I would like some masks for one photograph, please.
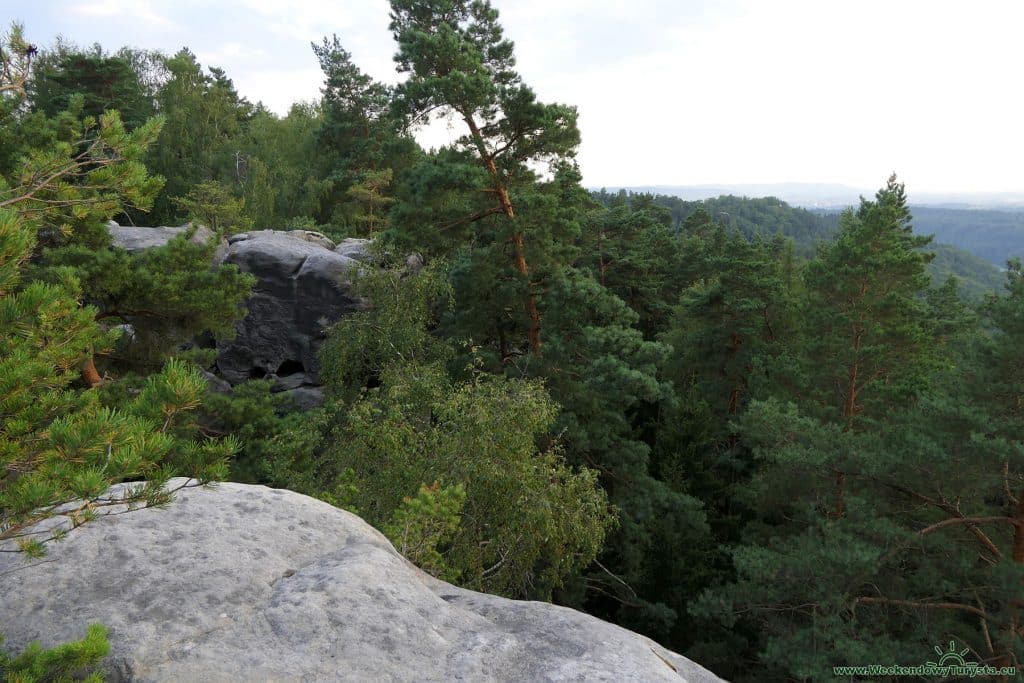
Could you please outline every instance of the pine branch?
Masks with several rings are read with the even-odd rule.
[[[917,532],[922,536],[929,534],[946,527],[958,524],[966,524],[970,525],[1001,522],[1010,524],[1016,526],[1022,524],[1023,522],[1010,517],[1000,516],[992,516],[988,517],[956,517],[935,523]]]
[[[987,621],[996,621],[994,617],[978,607],[961,603],[949,602],[927,602],[880,597],[862,596],[854,600],[853,610],[855,613],[857,604],[877,604],[926,609],[941,609],[967,612],[978,616]]]
[[[475,213],[438,228],[443,231],[465,224],[474,222],[488,216],[506,212],[503,206],[499,205]]]
[[[897,484],[872,477],[868,477],[878,483],[910,497],[938,508],[960,519],[967,517],[955,507],[944,500],[937,500]],[[975,524],[970,521],[966,522],[968,528],[981,544],[998,559],[1003,559],[1003,554],[990,538]]]

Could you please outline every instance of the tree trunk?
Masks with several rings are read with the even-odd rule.
[[[94,388],[103,384],[103,379],[99,374],[95,366],[93,357],[90,355],[87,360],[82,363],[80,370],[81,378],[89,388]]]
[[[512,239],[514,250],[514,260],[516,269],[526,278],[528,291],[525,303],[525,307],[528,318],[528,340],[531,352],[536,357],[541,357],[541,337],[540,318],[529,278],[529,273],[523,250],[524,246],[522,233],[517,231],[513,233]]]
[[[843,471],[837,471],[835,478],[835,487],[836,485],[835,500],[833,510],[833,514],[834,518],[839,519],[845,516],[845,497],[846,475]]]
[[[735,416],[738,412],[738,401],[741,391],[741,387],[734,387],[731,392],[729,397],[728,414],[731,416]]]
[[[510,355],[508,351],[507,343],[503,328],[502,327],[502,322],[499,317],[495,322],[495,323],[499,344],[499,353],[503,365],[509,362]]]
[[[842,409],[842,416],[846,418],[845,430],[852,430],[854,425],[854,419],[858,411],[857,406],[859,363],[859,356],[862,345],[863,329],[859,326],[854,326],[853,348],[855,359],[848,370],[847,382]],[[845,498],[846,476],[845,472],[836,469],[835,483],[836,487],[833,514],[836,519],[845,516]]]
[[[528,340],[531,352],[536,357],[541,357],[541,337],[540,316],[537,308],[532,284],[529,279],[529,269],[525,258],[523,233],[515,229],[511,238],[513,249],[513,260],[516,270],[526,278],[527,293],[525,307],[528,319]],[[501,180],[493,158],[487,148],[482,135],[473,117],[465,114],[464,119],[471,132],[476,147],[486,168],[492,179],[493,189],[498,198],[504,214],[511,220],[515,220],[515,213],[507,190]]]
[[[1012,556],[1013,562],[1017,565],[1024,565],[1024,498],[1018,493],[1018,498],[1014,505],[1013,518],[1015,523],[1014,528]],[[1019,637],[1024,636],[1021,631],[1019,611],[1022,605],[1024,605],[1024,600],[1016,600],[1014,603],[1014,613],[1013,622],[1014,636]]]

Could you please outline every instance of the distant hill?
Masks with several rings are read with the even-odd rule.
[[[1024,212],[992,210],[943,208],[915,205],[910,205],[915,233],[934,235],[936,241],[952,245],[983,258],[999,268],[1004,267],[1008,258],[1024,258]],[[832,225],[838,221],[839,209],[814,211]]]
[[[671,196],[690,201],[709,199],[725,196],[753,198],[776,197],[791,205],[816,208],[844,207],[858,203],[860,196],[870,194],[869,190],[836,184],[788,183],[774,183],[770,184],[735,184],[676,186],[645,186],[618,188],[608,188],[609,193],[624,189],[629,192]]]
[[[925,234],[934,234],[937,241],[954,245],[978,255],[1002,268],[1010,257],[1024,258],[1024,212],[985,210],[969,210],[911,206],[916,231]]]
[[[685,186],[661,185],[606,188],[607,192],[614,193],[620,190],[638,194],[651,194],[678,198],[687,201],[695,201],[730,196],[745,198],[755,198],[776,197],[791,205],[812,208],[832,208],[849,206],[858,203],[860,195],[870,194],[870,191],[839,184],[785,183],[772,183],[770,184],[714,184]]]
[[[927,266],[934,285],[939,285],[946,281],[951,275],[955,275],[959,281],[961,296],[970,301],[976,301],[991,293],[1002,291],[1006,278],[1002,271],[983,258],[953,245],[934,242],[925,249],[935,254],[935,259]]]
[[[655,202],[672,210],[674,224],[679,225],[699,209],[703,209],[720,222],[741,232],[750,239],[757,235],[767,237],[782,235],[793,240],[799,252],[810,257],[818,242],[830,239],[837,228],[835,222],[820,214],[796,207],[774,197],[747,198],[730,195],[696,201],[685,201],[675,197],[656,195]]]
[[[1001,252],[995,245],[1003,234],[1012,234],[1013,216],[1021,221],[1020,241],[1024,247],[1024,213],[942,209],[912,207],[915,233],[936,235],[935,241],[926,249],[936,254],[929,266],[929,272],[935,285],[939,285],[954,274],[960,281],[960,292],[966,299],[977,300],[988,293],[1000,291],[1004,282],[1004,275],[991,259],[974,250],[967,251],[964,245],[972,244],[977,248],[987,245]],[[838,229],[840,211],[836,209],[812,211],[791,205],[775,197],[750,198],[729,195],[697,200],[689,200],[662,194],[653,194],[654,203],[670,209],[676,229],[691,215],[701,209],[707,211],[712,217],[752,239],[756,235],[769,237],[780,234],[793,240],[797,253],[808,258],[812,256],[818,244],[830,240]],[[617,193],[599,191],[592,193],[595,198],[607,204],[614,200]],[[988,226],[1005,224],[1008,228],[1002,232],[996,231],[994,238],[988,239]],[[979,226],[980,235],[969,230],[972,225]],[[985,214],[996,214],[986,220]]]
[[[605,188],[610,194],[622,189],[635,193],[644,193],[678,197],[684,200],[692,201],[730,195],[749,198],[776,197],[791,205],[812,209],[841,208],[858,205],[860,196],[872,197],[877,188],[859,188],[835,183],[791,183],[746,184],[661,185],[609,187]],[[908,196],[914,205],[941,208],[964,209],[992,209],[1004,211],[1024,211],[1024,192],[999,192],[977,193],[960,192],[940,193],[916,192],[911,183],[908,187]]]

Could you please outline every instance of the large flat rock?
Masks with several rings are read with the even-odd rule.
[[[112,246],[123,249],[131,253],[137,253],[152,248],[164,246],[173,239],[188,232],[192,228],[188,225],[176,227],[161,226],[157,227],[121,226],[112,221],[107,226],[110,234]],[[198,225],[190,240],[196,244],[206,244],[215,237],[212,231],[203,226]]]
[[[315,681],[664,681],[702,683],[721,680],[708,671],[644,637],[573,610],[543,603],[514,601],[464,590],[432,578],[403,559],[382,535],[354,515],[293,492],[229,483],[210,489],[187,489],[165,510],[147,509],[99,519],[73,532],[40,563],[12,553],[0,553],[0,628],[15,651],[36,638],[48,646],[83,636],[87,624],[100,621],[110,627],[109,681],[261,682]]]

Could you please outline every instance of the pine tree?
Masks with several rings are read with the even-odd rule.
[[[20,288],[20,272],[34,245],[31,229],[9,208],[0,210],[0,447],[0,550],[18,549],[38,556],[47,541],[58,540],[69,530],[91,520],[105,507],[165,505],[172,495],[163,486],[171,476],[182,474],[204,482],[224,476],[224,460],[234,449],[233,441],[203,444],[178,440],[173,430],[181,424],[181,418],[200,404],[206,383],[196,371],[173,361],[151,378],[127,410],[115,411],[103,406],[97,392],[75,389],[81,363],[113,342],[116,335],[101,332],[95,321],[95,310],[79,306],[77,281],[68,273],[57,285],[32,282]],[[141,479],[148,482],[111,494],[106,491],[116,482]],[[62,519],[60,524],[33,528],[35,524],[54,517]],[[79,501],[69,508],[62,503]]]
[[[1023,449],[999,433],[985,400],[971,399],[972,387],[987,386],[985,366],[969,352],[979,344],[969,315],[955,296],[955,284],[928,292],[924,266],[927,256],[915,251],[925,240],[911,234],[902,187],[892,181],[870,202],[845,217],[835,243],[808,267],[809,318],[816,327],[809,330],[802,386],[789,400],[754,401],[737,422],[738,433],[758,464],[748,485],[735,493],[737,500],[756,513],[732,555],[737,580],[705,594],[697,611],[709,618],[720,618],[735,632],[745,629],[757,635],[754,647],[762,663],[775,669],[774,676],[823,681],[832,679],[831,666],[854,661],[899,660],[900,654],[954,638],[973,647],[979,662],[1007,666],[1020,655],[1019,594],[1024,569],[1014,557],[1019,522],[1017,496]],[[1002,311],[1012,297],[992,304]]]
[[[486,181],[473,189],[491,200],[481,202],[481,209],[457,218],[449,227],[472,224],[498,214],[506,219],[505,237],[511,246],[512,266],[525,282],[524,308],[526,312],[529,348],[534,357],[541,354],[541,319],[526,253],[526,233],[518,221],[513,199],[517,184],[534,180],[527,163],[559,163],[571,158],[580,142],[574,107],[541,104],[514,69],[513,44],[504,38],[497,11],[485,0],[433,0],[427,3],[408,0],[393,0],[391,29],[399,47],[395,58],[399,69],[410,77],[398,87],[399,100],[409,114],[418,117],[437,111],[452,113],[463,122],[468,133],[459,139],[455,147],[485,169]]]
[[[162,361],[205,335],[217,340],[232,339],[235,333],[235,321],[245,315],[244,304],[256,279],[232,264],[211,265],[220,242],[217,238],[197,243],[192,240],[197,227],[193,228],[162,246],[131,254],[122,249],[95,249],[74,245],[44,251],[29,272],[34,279],[51,281],[70,268],[80,283],[85,299],[97,309],[96,318],[105,328],[128,326],[127,333],[115,349],[109,363],[116,368],[148,372],[161,365]]]
[[[354,215],[355,220],[365,225],[365,230],[359,233],[372,237],[386,222],[386,208],[394,203],[395,199],[386,194],[393,178],[393,171],[390,167],[379,171],[369,171],[363,174],[361,180],[349,188],[347,194],[361,205],[361,210]]]
[[[352,234],[371,234],[384,219],[383,210],[393,201],[388,191],[393,177],[401,174],[417,155],[418,149],[412,139],[402,131],[402,118],[393,110],[393,89],[375,81],[356,66],[336,35],[313,48],[325,77],[321,100],[322,120],[315,133],[317,162],[328,186],[320,218]]]
[[[198,371],[174,361],[148,379],[138,396],[120,411],[103,406],[99,393],[74,387],[81,367],[90,367],[93,354],[110,346],[117,335],[103,332],[95,322],[96,310],[79,304],[80,286],[71,269],[54,270],[53,282],[21,281],[25,266],[37,247],[37,234],[50,228],[60,235],[71,227],[56,221],[67,215],[83,220],[105,220],[126,202],[148,202],[159,182],[149,177],[138,159],[159,129],[160,121],[151,121],[126,134],[116,113],[105,113],[93,137],[35,147],[21,159],[21,167],[9,175],[0,191],[0,550],[43,554],[46,542],[57,540],[109,507],[167,504],[173,494],[163,486],[172,475],[186,475],[201,483],[224,475],[224,461],[236,447],[232,440],[198,443],[189,439],[187,416],[199,403],[206,386]],[[147,478],[147,482],[107,492],[114,483]],[[77,130],[93,130],[88,116]]]
[[[208,228],[218,235],[229,235],[247,231],[253,226],[254,221],[245,213],[245,200],[232,195],[227,187],[217,181],[207,181],[196,185],[183,197],[172,197],[171,201],[184,212],[189,221]]]
[[[12,152],[0,169],[0,208],[17,206],[18,213],[38,228],[38,244],[40,248],[74,243],[92,247],[104,247],[110,242],[105,223],[114,215],[128,208],[148,209],[163,183],[163,178],[149,174],[143,162],[147,150],[160,133],[163,122],[158,116],[128,133],[116,111],[105,112],[98,118],[82,115],[82,99],[73,97],[71,107],[54,118],[12,111],[0,121],[0,139],[11,142]]]
[[[931,284],[924,268],[931,257],[918,249],[930,243],[930,237],[913,234],[903,185],[893,175],[872,201],[862,200],[859,210],[844,213],[836,241],[821,252],[808,266],[806,278],[809,295],[808,322],[812,341],[811,362],[820,368],[810,387],[831,419],[841,419],[848,428],[854,428],[862,416],[874,416],[883,402],[911,397],[928,369],[927,307],[921,296]]]
[[[0,650],[0,676],[3,680],[19,683],[70,683],[75,680],[84,683],[103,683],[105,678],[102,672],[94,670],[111,649],[107,640],[108,629],[100,624],[93,624],[88,627],[84,638],[44,650],[38,641],[32,643],[19,655],[12,657]]]
[[[793,325],[792,302],[783,274],[786,243],[779,238],[769,243],[757,238],[751,241],[739,233],[715,225],[704,236],[684,242],[687,275],[695,279],[680,293],[671,329],[663,338],[675,348],[668,373],[681,389],[693,382],[699,395],[705,397],[722,423],[739,414],[751,396],[751,385],[758,381],[754,374],[764,371],[770,354],[776,351],[791,333]]]
[[[90,51],[59,45],[56,51],[46,51],[35,61],[30,98],[33,108],[51,118],[70,107],[71,97],[81,95],[83,102],[83,113],[97,118],[108,110],[118,110],[128,130],[132,130],[156,114],[154,101],[133,65],[125,57],[105,54],[98,44]]]
[[[33,58],[37,51],[36,47],[25,41],[22,24],[14,22],[8,31],[0,39],[0,97],[5,98],[9,95],[18,96],[24,96],[26,92],[25,88],[30,74]]]
[[[619,206],[613,209],[593,209],[581,237],[579,266],[586,268],[601,284],[627,303],[640,317],[638,324],[647,339],[652,339],[666,328],[682,282],[679,278],[679,243],[671,228],[671,216],[669,211],[660,207]]]

